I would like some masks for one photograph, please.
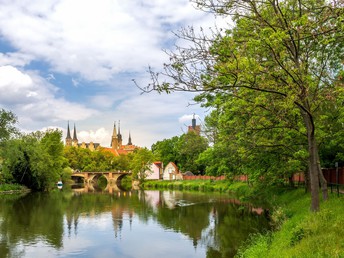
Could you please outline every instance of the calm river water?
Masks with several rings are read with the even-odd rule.
[[[175,258],[206,257],[210,258],[233,257],[239,247],[247,238],[250,233],[259,232],[267,228],[269,224],[263,214],[259,214],[262,210],[239,204],[227,195],[192,192],[168,191],[141,191],[119,192],[114,190],[109,192],[86,192],[65,189],[49,193],[31,193],[23,196],[7,195],[0,195],[0,257],[91,257],[142,258]]]

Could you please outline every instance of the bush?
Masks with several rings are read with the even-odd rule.
[[[26,189],[22,186],[18,184],[0,184],[0,192],[16,191],[21,191]]]

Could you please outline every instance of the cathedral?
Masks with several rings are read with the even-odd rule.
[[[117,133],[116,122],[114,123],[113,132],[110,145],[111,146],[110,148],[106,147],[102,147],[99,143],[92,143],[94,142],[86,143],[85,142],[79,143],[78,141],[76,129],[75,125],[74,123],[73,138],[71,136],[69,124],[69,122],[68,121],[67,132],[67,136],[65,141],[65,145],[68,146],[91,149],[90,150],[92,151],[97,150],[100,148],[103,150],[111,152],[116,156],[123,155],[125,155],[134,151],[134,150],[139,148],[139,147],[132,144],[131,135],[129,131],[129,136],[128,143],[124,145],[122,140],[122,136],[120,130],[120,123],[118,123],[118,131]]]

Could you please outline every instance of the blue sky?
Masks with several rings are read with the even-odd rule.
[[[206,111],[195,105],[190,105],[193,95],[184,93],[164,94],[151,93],[143,95],[131,80],[135,79],[140,85],[146,86],[149,81],[148,66],[152,66],[155,70],[159,70],[169,57],[161,50],[172,49],[178,43],[172,32],[187,26],[213,28],[215,20],[213,16],[197,10],[186,0],[133,0],[129,1],[111,0],[47,0],[43,1],[21,0],[1,0],[0,5],[0,108],[13,111],[19,118],[18,126],[24,133],[53,127],[61,129],[66,137],[67,121],[72,126],[76,124],[79,141],[96,142],[109,147],[114,121],[120,121],[125,144],[130,131],[134,145],[150,147],[154,142],[182,134],[191,122],[193,112],[203,120]]]

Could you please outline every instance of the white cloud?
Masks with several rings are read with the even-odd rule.
[[[60,121],[85,119],[97,113],[96,111],[85,107],[81,104],[69,102],[63,98],[54,97],[58,90],[46,80],[38,75],[34,72],[27,71],[25,73],[12,66],[0,66],[0,102],[2,107],[13,111],[18,117],[21,125],[27,125],[33,122],[38,122],[42,121],[46,123]]]
[[[198,23],[208,15],[194,9],[188,0],[169,1],[165,0],[146,1],[94,0],[73,0],[45,1],[39,4],[24,0],[14,0],[0,5],[0,33],[6,37],[8,41],[22,53],[39,58],[50,64],[54,71],[65,73],[77,73],[89,80],[109,80],[113,74],[127,70],[136,71],[145,70],[148,64],[160,66],[166,57],[161,50],[165,42],[173,36],[169,30],[180,27],[182,23]]]
[[[179,118],[179,122],[182,123],[186,123],[190,124],[190,120],[191,122],[193,118],[195,118],[196,120],[196,121],[200,119],[200,116],[195,114],[185,114],[180,117]]]
[[[202,112],[199,106],[187,106],[193,95],[187,94],[158,95],[154,93],[141,95],[130,80],[134,77],[141,85],[145,86],[150,77],[146,72],[148,64],[159,69],[168,58],[162,49],[172,47],[176,39],[171,32],[187,25],[210,27],[213,23],[211,15],[195,10],[188,0],[134,0],[130,1],[110,0],[49,0],[41,1],[19,0],[0,1],[0,40],[10,45],[9,49],[0,54],[0,104],[17,114],[22,128],[35,130],[49,126],[66,127],[67,121],[76,122],[77,128],[81,128],[79,135],[85,141],[99,142],[105,146],[109,146],[113,121],[121,120],[123,138],[126,142],[130,129],[134,144],[148,147],[156,141],[182,133],[185,122],[178,120],[182,115]],[[57,85],[63,85],[63,91]],[[76,102],[69,101],[72,97]]]
[[[7,53],[0,53],[0,66],[10,65],[22,67],[28,64],[32,60],[32,56],[26,54],[14,52],[11,52]]]
[[[112,132],[107,131],[104,127],[100,128],[95,131],[91,130],[87,131],[82,131],[78,132],[78,138],[79,142],[83,142],[90,143],[88,142],[98,143],[102,143],[106,142],[107,143],[106,145],[102,144],[102,146],[106,146],[110,143],[112,134]]]

